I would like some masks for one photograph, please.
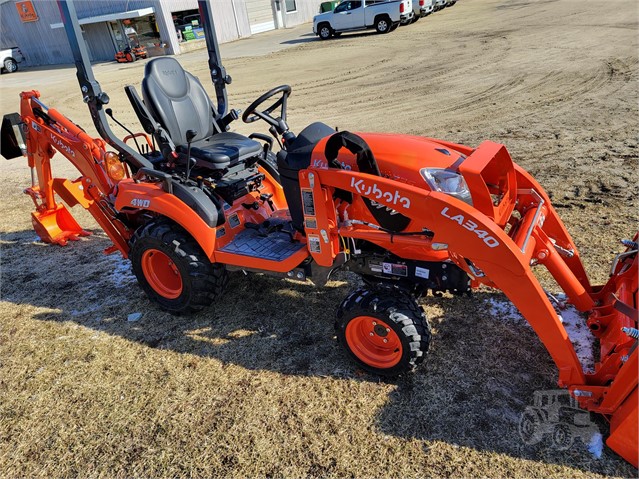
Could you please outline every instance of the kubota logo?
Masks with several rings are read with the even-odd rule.
[[[470,231],[476,234],[488,247],[493,248],[499,245],[498,240],[491,236],[490,236],[488,232],[484,230],[476,229],[479,225],[473,221],[465,218],[462,214],[458,214],[451,216],[448,214],[449,208],[445,206],[441,212],[441,215],[457,223],[461,226]]]
[[[50,133],[50,137],[52,141],[56,146],[59,149],[69,154],[70,156],[75,157],[75,153],[69,146],[62,142],[62,140],[58,138],[52,133]]]
[[[326,161],[319,159],[313,159],[312,167],[316,168],[327,169],[328,165]],[[341,164],[342,169],[347,170],[352,170],[352,167],[344,162],[339,163]]]
[[[363,179],[356,180],[355,178],[351,178],[351,187],[355,189],[356,192],[366,197],[370,197],[372,195],[377,201],[382,200],[388,203],[392,203],[394,205],[400,205],[407,209],[410,208],[411,203],[409,198],[400,195],[399,191],[392,192],[384,191],[378,187],[377,183],[370,185],[366,183]]]

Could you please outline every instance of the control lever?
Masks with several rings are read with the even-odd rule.
[[[273,145],[273,138],[261,133],[251,133],[249,136],[250,139],[256,139],[261,140],[265,142],[263,149],[264,155],[264,159],[266,159],[269,152],[270,151],[272,151]]]
[[[275,211],[274,204],[271,198],[273,197],[273,194],[261,194],[260,196],[260,200],[263,202],[267,202],[272,212],[274,212]]]
[[[197,136],[198,132],[195,130],[186,130],[187,152],[187,160],[186,175],[187,181],[190,176],[191,166],[191,144],[194,138]],[[193,160],[194,165],[196,162],[196,160]]]
[[[271,134],[276,140],[281,149],[283,149],[283,146],[279,138],[278,133],[275,127],[273,126],[272,125],[269,129],[269,131]]]
[[[126,127],[116,119],[114,118],[113,113],[111,108],[105,108],[105,113],[118,125],[131,135],[136,145],[137,150],[140,154],[144,154],[143,153],[133,132]]]

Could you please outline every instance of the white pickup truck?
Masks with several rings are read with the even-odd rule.
[[[344,32],[375,28],[378,33],[387,33],[394,29],[402,22],[409,22],[413,15],[412,0],[344,0],[333,11],[320,14],[315,16],[313,22],[313,32],[323,40],[329,39],[332,35],[338,35]]]
[[[4,48],[0,49],[0,70],[3,72],[12,73],[18,70],[18,64],[24,61],[24,57],[21,51],[18,47],[12,47],[8,48]]]

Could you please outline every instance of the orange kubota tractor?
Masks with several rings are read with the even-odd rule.
[[[55,109],[47,108],[36,90],[21,93],[21,114],[4,115],[2,130],[2,153],[7,159],[26,155],[33,173],[31,187],[26,190],[37,206],[32,215],[35,230],[43,241],[61,245],[86,234],[55,195],[69,205],[87,208],[114,243],[106,253],[119,252],[130,261],[140,285],[152,302],[173,313],[187,312],[209,306],[224,290],[230,269],[265,273],[323,284],[334,269],[343,268],[360,274],[366,286],[350,294],[337,310],[337,337],[350,356],[366,370],[388,377],[409,371],[424,360],[430,341],[430,326],[415,299],[429,290],[463,293],[482,284],[501,289],[526,318],[558,366],[560,387],[566,387],[582,408],[604,415],[610,422],[609,446],[637,467],[638,392],[638,319],[637,236],[624,242],[626,250],[615,258],[609,281],[603,286],[591,286],[576,247],[541,185],[513,161],[504,146],[487,140],[475,148],[439,140],[402,135],[337,132],[322,123],[312,123],[296,135],[288,128],[286,110],[291,88],[284,85],[268,91],[249,106],[242,115],[244,122],[265,121],[280,149],[273,154],[274,138],[256,133],[247,137],[227,131],[240,112],[227,110],[226,85],[230,83],[220,59],[210,5],[200,0],[199,7],[209,51],[209,66],[216,93],[214,105],[198,80],[171,57],[156,58],[146,64],[141,100],[133,86],[124,88],[146,133],[131,133],[122,141],[112,133],[107,120],[109,99],[93,76],[72,2],[59,0],[66,31],[75,57],[81,91],[101,138],[94,138]],[[599,359],[593,372],[585,372],[558,314],[533,273],[533,266],[545,266],[565,292],[569,302],[586,315],[585,325],[600,343]],[[53,178],[49,161],[59,151],[81,171],[77,180]]]

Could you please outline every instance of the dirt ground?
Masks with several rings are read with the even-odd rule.
[[[137,286],[125,261],[101,253],[111,243],[84,211],[72,211],[81,224],[95,235],[64,248],[39,243],[30,223],[31,202],[22,192],[30,180],[26,161],[0,162],[2,210],[0,332],[0,476],[228,476],[336,476],[575,477],[636,476],[638,472],[606,448],[598,460],[580,443],[562,453],[545,442],[535,446],[523,446],[517,431],[518,418],[537,390],[554,389],[557,376],[555,366],[530,328],[490,313],[489,304],[498,294],[486,291],[469,298],[425,298],[423,302],[435,335],[426,365],[399,381],[381,381],[358,371],[339,348],[333,336],[333,311],[352,287],[353,278],[343,273],[323,289],[256,276],[233,275],[227,295],[207,311],[188,317],[171,317],[151,305]],[[288,121],[295,132],[317,119],[342,129],[407,133],[441,138],[475,146],[485,138],[504,143],[516,161],[529,170],[547,188],[578,246],[594,283],[604,282],[618,238],[631,237],[637,227],[638,87],[637,5],[634,0],[603,2],[575,0],[462,0],[456,5],[388,35],[356,34],[321,43],[308,34],[293,40],[294,46],[267,55],[226,59],[225,65],[234,80],[228,91],[232,107],[243,108],[263,92],[284,82],[293,86]],[[1,77],[0,113],[18,111],[18,92],[38,88],[44,101],[95,134],[71,68],[19,72]],[[103,64],[94,69],[117,117],[139,130],[123,90],[124,84],[140,85],[145,61],[125,65]],[[212,94],[203,54],[199,52],[178,57],[186,69],[199,76]],[[73,169],[62,158],[53,165],[55,174],[74,178]],[[245,133],[264,128],[236,123],[237,131]],[[128,313],[145,313],[139,322],[127,322]]]

